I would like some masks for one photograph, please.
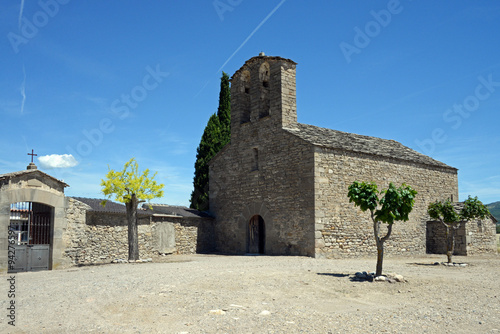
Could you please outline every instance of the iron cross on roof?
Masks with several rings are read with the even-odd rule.
[[[33,163],[33,157],[38,155],[36,154],[34,154],[34,150],[32,148],[32,153],[28,153],[27,155],[31,155],[31,163]]]

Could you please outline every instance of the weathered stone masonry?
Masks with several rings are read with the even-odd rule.
[[[64,188],[69,185],[39,170],[32,162],[26,170],[0,175],[0,233],[0,249],[0,271],[26,271],[65,268],[74,265],[109,263],[117,259],[128,259],[128,233],[125,205],[109,201],[105,208],[100,205],[101,200],[97,199],[64,197]],[[215,248],[214,223],[213,217],[201,212],[183,207],[153,204],[151,209],[147,207],[138,210],[138,230],[139,254],[141,259],[153,258],[158,255],[204,253],[213,252]],[[43,214],[46,220],[36,219]],[[8,248],[15,247],[15,252]],[[12,261],[17,264],[12,268]],[[7,268],[10,260],[11,267]]]
[[[10,205],[14,203],[23,202],[34,202],[46,205],[50,207],[52,212],[50,238],[50,250],[49,269],[54,269],[66,266],[67,262],[63,254],[63,246],[61,230],[66,226],[66,222],[64,218],[65,206],[64,188],[69,185],[43,172],[38,170],[34,163],[29,163],[27,170],[4,174],[0,175],[0,271],[7,271],[8,267],[8,248],[9,244],[8,235],[10,220]]]
[[[152,258],[157,255],[220,252],[237,254],[258,253],[273,255],[300,255],[331,258],[355,256],[374,253],[373,228],[368,214],[360,211],[347,198],[348,186],[354,181],[375,182],[383,190],[391,181],[398,186],[405,181],[419,192],[409,222],[397,222],[385,247],[387,254],[422,254],[426,251],[435,253],[444,252],[444,231],[441,225],[429,221],[425,210],[431,201],[449,199],[458,200],[457,170],[394,141],[331,130],[297,122],[295,75],[296,63],[289,59],[262,55],[249,59],[231,78],[231,141],[210,161],[210,205],[211,215],[182,207],[159,205],[139,210],[139,251],[141,259]],[[22,209],[12,209],[11,204],[27,202],[45,206],[43,213],[50,216],[50,240],[39,244],[49,255],[46,266],[38,270],[63,268],[73,265],[105,263],[128,258],[128,242],[125,205],[111,202],[104,208],[94,199],[64,197],[64,188],[69,185],[38,170],[32,162],[27,170],[0,175],[0,258],[0,271],[7,271],[9,234],[16,234],[21,252],[25,249],[27,263],[40,258],[22,238],[21,219],[10,215],[20,214]],[[466,223],[458,232],[456,253],[467,255],[496,251],[495,220],[491,219]],[[43,211],[30,209],[35,218]]]
[[[458,200],[457,169],[415,151],[395,141],[343,132],[297,123],[295,77],[296,62],[280,57],[269,57],[262,54],[248,60],[231,78],[231,141],[210,161],[210,209],[216,220],[217,250],[224,252],[241,254],[258,250],[264,254],[301,255],[332,258],[370,254],[376,251],[373,233],[373,225],[368,214],[360,211],[347,198],[348,186],[354,181],[376,182],[382,191],[391,181],[398,186],[405,182],[418,191],[413,211],[408,222],[397,222],[391,237],[385,246],[388,254],[423,254],[426,250],[427,205],[433,200]],[[488,239],[473,246],[480,252],[490,248],[488,232],[473,240]]]
[[[364,213],[353,205],[347,198],[348,186],[356,180],[364,180],[374,182],[379,186],[381,190],[387,188],[390,181],[398,186],[404,182],[410,185],[418,191],[414,207],[408,222],[395,222],[391,237],[385,244],[385,248],[389,254],[423,254],[426,250],[425,217],[428,203],[437,199],[458,198],[458,192],[456,172],[452,170],[406,162],[388,158],[368,156],[363,154],[348,152],[336,152],[332,149],[318,148],[316,158],[316,172],[317,176],[316,189],[317,222],[316,227],[316,256],[334,257],[355,256],[365,253],[376,253],[376,249],[373,234],[373,225],[368,212]],[[381,230],[385,234],[385,227]]]
[[[107,212],[95,205],[100,200],[67,198],[66,218],[67,226],[63,232],[64,250],[64,255],[75,265],[103,263],[109,263],[116,259],[128,259],[128,225],[123,205],[115,203],[112,212]],[[214,250],[213,221],[210,217],[185,217],[178,215],[155,214],[154,211],[148,210],[138,214],[138,228],[139,254],[141,259],[152,258],[160,254],[187,254],[208,252]],[[94,208],[84,202],[92,203]],[[115,211],[118,206],[120,212]]]
[[[491,215],[484,219],[465,222],[461,222],[455,236],[455,240],[454,255],[471,255],[485,253],[497,253],[496,226],[496,219]],[[427,215],[427,252],[435,254],[446,254],[446,228],[443,223],[436,221],[432,221]],[[454,203],[455,210],[458,212],[463,208],[463,203]]]
[[[67,217],[68,224],[64,236],[66,242],[65,255],[71,259],[73,264],[81,264],[108,263],[116,259],[128,259],[128,253],[127,221],[125,215],[121,213],[93,212],[91,207],[73,198],[67,198],[68,202]],[[138,217],[138,228],[139,250],[140,258],[148,258],[154,256],[154,249],[152,241],[150,222],[150,217]]]
[[[265,254],[314,255],[314,243],[313,152],[305,142],[288,133],[279,130],[283,126],[296,122],[295,90],[295,62],[277,57],[255,57],[248,61],[232,78],[231,92],[232,96],[231,141],[210,163],[210,209],[216,217],[217,246],[219,251],[233,253],[245,253],[249,251],[248,246],[249,233],[248,222],[253,215],[260,215],[265,221]]]

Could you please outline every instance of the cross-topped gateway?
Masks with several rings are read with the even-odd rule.
[[[31,163],[33,163],[33,157],[38,155],[36,154],[34,154],[34,150],[32,148],[32,153],[28,153],[27,155],[31,155]]]

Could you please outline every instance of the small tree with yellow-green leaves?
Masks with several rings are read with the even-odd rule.
[[[139,260],[139,255],[137,217],[137,206],[141,203],[148,201],[154,198],[158,198],[163,196],[163,184],[158,184],[154,179],[157,173],[150,176],[150,171],[147,169],[141,173],[138,170],[138,165],[135,159],[133,158],[125,164],[123,171],[117,171],[109,169],[105,179],[101,179],[102,193],[110,200],[113,196],[117,202],[125,203],[128,223],[128,260]],[[107,201],[105,199],[101,204],[105,206]]]

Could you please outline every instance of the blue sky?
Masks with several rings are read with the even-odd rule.
[[[70,184],[65,193],[71,196],[102,197],[99,184],[109,168],[119,169],[133,156],[141,168],[159,172],[156,179],[165,184],[165,196],[155,202],[188,206],[191,191],[196,149],[209,116],[217,110],[221,70],[231,75],[248,59],[263,51],[268,55],[285,57],[297,62],[297,101],[299,122],[350,132],[395,140],[459,169],[460,200],[475,194],[485,203],[500,201],[500,115],[500,3],[491,1],[354,1],[230,0],[145,2],[141,1],[111,1],[42,0],[38,1],[3,1],[0,5],[0,110],[3,125],[0,134],[0,173],[23,170],[30,161],[27,153],[35,149],[38,168]]]

